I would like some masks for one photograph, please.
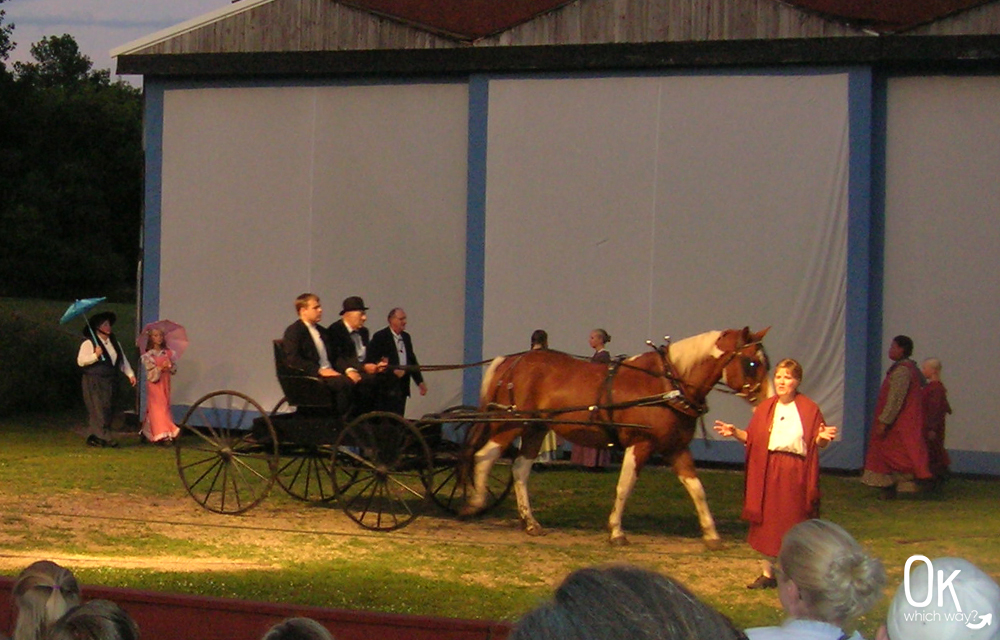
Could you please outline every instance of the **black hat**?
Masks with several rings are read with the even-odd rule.
[[[88,321],[89,328],[84,326],[83,333],[84,337],[91,337],[91,331],[96,333],[101,324],[107,321],[113,326],[116,323],[117,317],[115,313],[111,311],[104,311],[90,317]]]
[[[351,296],[344,299],[340,313],[342,315],[350,311],[367,311],[368,307],[364,303],[363,299],[358,296]]]

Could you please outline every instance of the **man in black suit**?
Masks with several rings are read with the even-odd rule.
[[[387,411],[403,415],[407,399],[410,395],[410,379],[416,382],[421,395],[426,395],[427,388],[419,369],[394,368],[395,366],[406,367],[415,367],[419,365],[413,349],[411,337],[405,330],[407,322],[407,316],[404,309],[398,307],[389,312],[388,319],[388,326],[378,331],[373,335],[367,348],[366,361],[371,362],[387,361],[388,365],[387,370],[377,376],[376,409]]]
[[[350,407],[350,395],[352,383],[345,373],[345,363],[337,360],[337,353],[333,348],[327,331],[319,323],[322,318],[322,306],[317,295],[310,293],[303,293],[296,299],[295,306],[299,319],[286,329],[283,338],[283,349],[287,366],[301,371],[307,375],[317,377],[331,391],[335,411],[340,415],[346,415]]]
[[[331,347],[336,355],[335,360],[342,363],[344,374],[354,382],[354,398],[359,413],[373,409],[375,374],[385,370],[386,361],[377,362],[366,362],[366,354],[369,342],[369,331],[364,325],[367,319],[367,308],[360,296],[351,296],[343,300],[340,320],[330,325],[328,330]]]

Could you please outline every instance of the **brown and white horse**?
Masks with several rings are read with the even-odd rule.
[[[543,529],[532,514],[527,489],[528,476],[546,432],[551,429],[570,442],[591,447],[606,447],[618,443],[625,451],[613,509],[608,520],[611,544],[628,544],[621,522],[625,505],[640,472],[654,453],[668,460],[694,502],[707,547],[718,548],[720,540],[688,447],[695,433],[697,420],[706,411],[705,398],[715,385],[721,382],[754,405],[771,393],[767,373],[768,365],[761,341],[768,329],[753,334],[745,328],[703,333],[611,365],[590,363],[557,351],[539,350],[496,358],[485,373],[481,389],[481,411],[515,418],[475,425],[480,431],[474,441],[475,457],[469,456],[475,486],[461,514],[472,515],[484,508],[489,471],[502,452],[520,435],[521,445],[513,466],[514,486],[520,518],[528,535],[543,535]],[[520,420],[526,415],[536,420]]]

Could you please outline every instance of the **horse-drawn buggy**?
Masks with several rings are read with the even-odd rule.
[[[625,452],[609,524],[612,543],[626,543],[621,523],[625,503],[643,466],[656,454],[670,463],[694,501],[706,543],[711,546],[719,541],[688,446],[695,434],[697,420],[707,411],[706,396],[717,384],[754,404],[767,394],[767,362],[761,341],[767,330],[756,333],[744,330],[711,331],[608,364],[591,363],[564,353],[544,349],[495,358],[484,373],[479,407],[456,407],[411,421],[389,412],[367,412],[344,421],[330,411],[330,395],[316,380],[286,366],[279,340],[274,345],[277,377],[285,396],[270,412],[244,393],[226,390],[210,393],[193,404],[180,423],[185,436],[175,440],[177,469],[190,495],[204,508],[226,514],[242,513],[260,503],[276,483],[293,497],[309,502],[336,503],[361,527],[389,531],[410,524],[429,501],[451,513],[466,516],[484,513],[503,501],[513,485],[524,530],[533,535],[544,532],[531,513],[527,490],[528,475],[546,432],[551,429],[572,443],[595,447],[618,446]]]

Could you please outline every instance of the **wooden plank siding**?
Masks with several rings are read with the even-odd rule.
[[[235,14],[130,53],[141,54],[235,53],[248,52],[327,51],[381,49],[425,49],[463,46],[459,42],[385,18],[344,6],[330,0],[275,0]]]

